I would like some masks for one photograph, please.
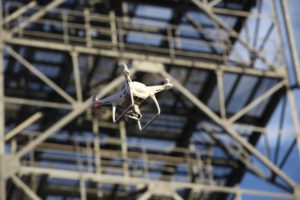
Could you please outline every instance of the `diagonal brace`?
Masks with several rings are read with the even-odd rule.
[[[2,24],[6,24],[22,15],[24,13],[29,9],[35,6],[36,6],[37,2],[34,0],[32,0],[32,1],[25,5],[20,8],[5,18],[1,24],[2,26]]]
[[[28,153],[54,133],[59,130],[74,119],[85,111],[92,106],[92,102],[90,97],[89,99],[82,103],[78,103],[78,105],[73,108],[73,110],[66,115],[51,126],[46,130],[38,137],[34,140],[29,143],[19,151],[17,152],[15,156],[19,159],[23,156]],[[101,91],[97,96],[97,97],[101,98],[108,94],[110,91],[119,86],[120,86],[123,81],[123,75],[120,76],[116,78],[102,90]],[[131,71],[132,74],[135,74],[136,70],[135,68],[132,68]]]
[[[38,112],[34,114],[20,124],[12,130],[5,134],[4,139],[5,137],[5,141],[7,141],[14,137],[15,136],[20,132],[25,129],[25,128],[29,126],[37,120],[41,118],[44,115],[40,112]]]
[[[257,98],[241,110],[229,119],[230,124],[231,123],[233,123],[243,116],[245,114],[268,98],[270,97],[279,90],[286,85],[286,81],[284,80],[278,83],[262,95],[261,96]]]
[[[43,16],[49,11],[57,7],[65,1],[66,0],[54,0],[46,6],[40,9],[39,11],[32,15],[28,18],[22,22],[17,26],[15,27],[11,30],[11,34],[15,33],[20,30],[25,28],[26,26],[35,21]]]
[[[15,175],[12,175],[12,180],[16,186],[20,189],[25,193],[26,193],[29,198],[30,196],[30,199],[35,200],[41,200],[41,198],[36,195],[21,179]]]
[[[231,127],[232,125],[227,120],[223,120],[212,111],[202,102],[189,91],[179,82],[168,73],[165,71],[161,71],[161,75],[166,78],[170,79],[174,85],[174,87],[178,89],[183,95],[193,103],[203,112],[209,117],[217,124],[221,127],[234,139],[243,146],[250,152],[255,156],[271,170],[284,180],[287,183],[292,187],[294,188],[296,187],[296,183],[281,170],[268,159],[257,150],[241,136]]]
[[[219,26],[223,28],[228,34],[238,39],[242,45],[246,48],[251,52],[255,53],[256,56],[264,63],[270,68],[274,70],[275,68],[273,64],[268,62],[266,58],[259,53],[256,49],[251,46],[244,40],[239,37],[239,35],[233,28],[226,24],[221,20],[218,17],[213,11],[212,7],[208,5],[203,4],[200,0],[192,0],[193,3],[198,7],[214,22]]]
[[[69,102],[73,104],[75,103],[75,100],[67,93],[55,83],[46,76],[25,59],[10,47],[6,46],[6,48],[7,52],[24,66],[50,87],[64,98]]]

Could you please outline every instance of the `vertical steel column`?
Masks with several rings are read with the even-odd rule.
[[[120,124],[120,128],[121,144],[122,153],[123,167],[124,177],[127,179],[129,177],[129,173],[128,168],[129,170],[128,163],[128,155],[127,148],[126,133],[125,122],[121,121]]]
[[[86,195],[85,180],[84,173],[85,173],[82,159],[80,156],[83,152],[80,146],[80,139],[78,137],[74,136],[73,135],[74,139],[75,147],[76,160],[77,160],[76,162],[78,166],[79,174],[79,182],[80,196],[82,200],[86,200]]]
[[[293,123],[295,132],[295,137],[297,141],[298,146],[298,150],[300,153],[300,124],[298,115],[297,110],[298,110],[297,105],[295,99],[296,99],[294,94],[292,90],[288,89],[287,93],[287,97],[290,105],[290,109]]]
[[[102,167],[101,161],[101,157],[100,142],[100,138],[98,134],[100,134],[99,129],[99,125],[97,119],[94,118],[92,121],[93,125],[94,143],[94,156],[95,162],[94,160],[95,166],[95,173],[101,175],[102,173],[102,172],[101,165]],[[101,187],[101,183],[98,182],[97,185],[98,192],[97,193],[97,197],[102,197],[103,193],[102,195]]]
[[[80,183],[80,192],[81,200],[87,200],[87,199],[85,180],[82,174],[80,177],[80,181],[79,179]]]
[[[5,144],[4,136],[5,130],[5,119],[4,98],[4,65],[3,58],[4,60],[3,53],[3,44],[4,46],[3,39],[3,25],[1,22],[0,27],[0,199],[6,200],[6,179],[4,176],[5,173],[4,168],[4,164]],[[4,21],[3,20],[3,15],[2,10],[3,12],[2,4],[2,0],[0,0],[0,22]]]
[[[167,41],[168,39],[169,52],[170,56],[172,59],[175,58],[175,54],[174,45],[173,41],[174,41],[173,37],[173,33],[171,32],[173,32],[173,28],[172,26],[168,26],[167,29]]]
[[[67,11],[63,11],[62,15],[63,31],[63,36],[64,44],[69,44],[69,31],[68,20],[68,16]]]
[[[53,81],[42,73],[41,71],[31,64],[31,63],[10,47],[6,46],[6,49],[9,54],[21,64],[35,75],[42,81],[59,94],[69,102],[72,104],[75,103],[75,100],[66,92]]]
[[[219,107],[222,119],[225,119],[226,117],[226,113],[225,102],[224,95],[223,78],[223,72],[219,70],[217,72],[216,70],[217,79],[218,95],[218,99]]]
[[[240,192],[236,192],[235,195],[234,200],[241,200],[241,193]]]
[[[206,4],[205,4],[199,0],[192,0],[192,2],[210,18],[212,23],[213,23],[218,27],[220,27],[224,29],[227,33],[233,37],[237,38],[244,47],[250,51],[248,52],[254,52],[257,57],[258,58],[271,69],[275,70],[275,66],[271,63],[258,51],[250,45],[249,45],[247,41],[246,41],[240,37],[239,33],[230,26],[223,21],[216,15],[211,7]]]
[[[91,47],[92,45],[91,31],[90,18],[90,10],[86,8],[85,10],[84,8],[84,15],[85,23],[84,27],[85,25],[86,35],[86,43],[87,47]]]
[[[295,41],[295,37],[293,31],[289,14],[288,5],[286,0],[282,0],[279,2],[281,2],[284,21],[284,24],[286,28],[287,34],[288,43],[290,47],[292,61],[296,78],[297,84],[299,87],[300,85],[300,69],[299,60],[297,52],[296,42]]]
[[[142,155],[143,165],[144,175],[145,179],[149,179],[149,168],[148,163],[149,163],[148,161],[147,150],[144,146],[140,147],[142,148]]]
[[[114,11],[110,11],[109,14],[110,21],[111,37],[112,45],[113,49],[117,48],[118,43],[118,39],[117,41],[118,37],[117,30],[116,21],[117,17],[116,19],[115,13]]]
[[[75,84],[77,100],[81,102],[82,102],[83,99],[82,94],[81,80],[80,75],[79,63],[78,62],[79,57],[78,52],[74,51],[72,51],[71,54],[73,70]]]
[[[94,160],[95,164],[95,171],[97,174],[101,174],[102,173],[101,166],[101,162],[100,145],[100,140],[98,135],[99,131],[98,122],[96,119],[93,119],[93,125],[94,141],[93,139],[94,143],[94,144],[95,162]]]

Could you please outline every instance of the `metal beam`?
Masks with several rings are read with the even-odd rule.
[[[35,21],[43,16],[49,11],[57,7],[65,1],[66,0],[54,0],[46,6],[42,8],[37,12],[30,16],[30,17],[23,21],[11,30],[9,33],[10,34],[16,33],[18,31],[25,28],[26,26]]]
[[[81,200],[87,200],[86,190],[86,186],[85,179],[82,177],[81,176],[79,181],[80,183],[80,192]]]
[[[233,37],[238,39],[243,46],[250,51],[250,52],[255,53],[256,56],[271,69],[275,70],[275,66],[271,63],[263,56],[262,56],[260,52],[259,52],[253,47],[249,45],[246,41],[241,38],[238,32],[237,32],[232,28],[221,20],[219,18],[214,12],[211,6],[205,4],[199,0],[192,0],[192,2],[202,10],[207,16],[211,18],[211,20],[219,26],[223,28],[227,33]]]
[[[59,43],[42,41],[30,39],[20,38],[7,38],[6,36],[5,41],[6,43],[25,46],[28,46],[45,49],[44,48],[60,51],[65,51],[69,52],[73,50],[77,51],[79,53],[89,54],[103,56],[118,58],[121,54],[123,59],[134,59],[136,60],[160,62],[164,64],[176,65],[181,67],[194,68],[206,70],[216,70],[220,69],[224,72],[242,74],[252,75],[264,77],[277,78],[281,78],[285,77],[285,74],[279,71],[268,71],[252,68],[243,68],[231,65],[219,64],[205,62],[198,60],[193,60],[181,58],[172,58],[165,56],[158,56],[146,55],[143,53],[132,53],[128,51],[122,52],[114,50],[101,49],[97,48],[74,45],[71,45]]]
[[[25,184],[20,178],[15,175],[13,175],[11,176],[12,180],[16,186],[24,192],[30,199],[35,200],[41,200],[41,198],[40,198]]]
[[[73,108],[73,106],[69,104],[62,103],[58,103],[45,101],[29,99],[22,98],[8,97],[6,96],[4,100],[6,104],[12,104],[25,105],[32,106],[43,107],[52,108],[61,109],[65,109],[69,110]]]
[[[176,200],[185,200],[175,192],[172,194],[173,199]]]
[[[229,119],[229,123],[233,123],[248,112],[252,109],[254,108],[265,100],[270,97],[276,92],[286,85],[286,80],[284,80],[278,83],[256,99],[247,105],[247,106],[242,109]]]
[[[38,145],[45,140],[50,136],[70,122],[79,115],[81,114],[90,107],[91,107],[92,104],[91,97],[84,102],[83,103],[79,103],[75,106],[73,110],[66,115],[51,126],[42,134],[34,140],[33,141],[29,143],[19,151],[17,152],[15,156],[20,159],[23,156],[32,150]],[[105,96],[106,95],[115,88],[119,86],[123,82],[124,76],[120,76],[116,78],[102,90],[101,91],[97,96],[100,98]],[[133,67],[131,71],[132,76],[136,71]]]
[[[128,160],[128,155],[127,138],[125,122],[123,121],[122,120],[119,124],[120,128],[119,127],[120,133],[121,145],[122,157],[123,161],[124,159],[123,166],[124,177],[128,178],[129,176],[129,166],[127,162],[124,160]]]
[[[299,154],[300,152],[300,124],[298,115],[297,110],[298,112],[298,108],[295,100],[296,100],[295,96],[292,90],[290,89],[288,89],[287,93],[287,97],[289,102],[291,115],[292,115],[292,119],[295,131],[295,135],[297,142],[298,148]]]
[[[6,49],[8,53],[24,66],[50,87],[64,98],[69,102],[73,104],[75,103],[75,100],[67,93],[55,83],[47,77],[40,71],[36,68],[28,61],[11,48],[7,46]]]
[[[224,0],[211,0],[213,1],[209,2],[209,5],[212,7],[216,6],[218,4]]]
[[[87,173],[89,172],[83,174],[86,181],[92,181],[102,183],[111,184],[134,185],[147,185],[151,184],[155,185],[160,184],[166,184],[170,186],[173,190],[184,189],[193,189],[198,190],[198,189],[209,192],[217,192],[234,193],[241,192],[241,194],[248,195],[267,197],[281,198],[286,199],[294,199],[293,194],[281,193],[277,192],[261,191],[248,189],[244,189],[235,187],[229,187],[216,185],[212,185],[197,183],[177,182],[173,181],[170,185],[169,182],[155,180],[143,179],[145,178],[130,177],[129,179],[125,179],[123,176],[107,175],[101,175],[93,173]],[[80,180],[80,172],[72,171],[68,170],[54,169],[35,167],[31,167],[23,166],[20,169],[19,173],[24,175],[27,174],[37,174],[35,175],[43,174],[47,174],[51,177],[56,178],[72,180]]]
[[[40,112],[38,112],[34,114],[20,124],[16,127],[7,133],[5,135],[5,141],[7,141],[14,137],[20,132],[33,123],[43,116],[44,115]]]
[[[72,51],[71,53],[72,61],[73,71],[75,84],[77,99],[78,101],[82,102],[83,98],[82,100],[82,88],[81,83],[80,70],[78,61],[79,57],[78,53],[76,51]]]
[[[297,83],[297,84],[300,88],[300,70],[299,59],[297,51],[296,43],[294,34],[289,13],[288,5],[286,0],[282,0],[279,2],[281,2],[283,14],[284,22],[286,28],[288,43],[290,47],[291,56],[294,70]]]
[[[183,86],[175,79],[169,74],[165,71],[162,71],[161,73],[163,77],[168,78],[173,83],[175,88],[177,89],[186,97],[217,124],[221,127],[234,139],[241,144],[250,152],[265,164],[266,166],[280,177],[293,188],[296,186],[296,183],[281,170],[257,150],[241,136],[231,127],[231,123],[227,121],[220,118],[204,104],[189,91]]]
[[[137,200],[149,200],[151,198],[152,194],[153,193],[149,190],[147,191],[138,198]]]
[[[94,137],[93,142],[94,146],[95,162],[94,160],[95,166],[95,171],[97,174],[101,174],[102,173],[101,166],[101,157],[100,142],[100,138],[98,134],[99,132],[99,125],[97,119],[93,119],[92,122],[93,135]]]
[[[130,148],[128,155],[128,160],[133,160],[137,158],[137,157],[144,158],[144,168],[146,173],[154,167],[152,166],[148,166],[148,161],[164,162],[169,166],[175,166],[179,165],[186,164],[186,158],[184,153],[191,155],[195,157],[195,153],[191,152],[185,148],[180,148],[172,149],[171,153],[172,152],[177,152],[177,155],[168,155],[168,152],[162,152],[162,155],[157,154],[157,152],[150,152],[156,150],[155,146],[153,147],[154,149],[149,148],[149,149],[144,148],[142,153],[140,152],[136,152],[136,149],[140,146],[136,146]],[[37,152],[52,151],[61,151],[65,153],[74,152],[74,148],[73,145],[67,144],[59,144],[52,142],[46,142],[41,144],[35,149]],[[202,152],[202,155],[206,157],[202,159],[203,163],[206,163],[209,158],[212,164],[216,166],[221,166],[225,168],[237,168],[239,164],[235,161],[226,159],[215,156],[208,158],[206,152]],[[102,165],[105,166],[105,158],[110,158],[114,157],[122,159],[122,152],[119,150],[113,150],[105,148],[101,148],[101,155],[98,154],[99,158],[99,162],[98,164],[99,170],[96,170],[96,173],[100,173],[105,170],[101,170]],[[110,144],[115,146],[120,145],[120,141],[112,138],[108,138],[102,141],[102,142],[109,146]],[[75,162],[74,158],[62,159],[49,157],[49,156],[44,158],[54,161],[61,160]],[[189,159],[191,163],[195,164],[199,161],[195,158]],[[81,147],[82,152],[87,153],[90,149],[83,147]],[[117,167],[124,169],[121,163]],[[81,144],[85,139],[80,139]],[[97,160],[92,162],[97,165]],[[33,131],[33,137],[37,135]],[[54,137],[53,139],[55,142],[55,138],[59,139],[59,137]],[[30,131],[27,135],[31,133]]]
[[[10,22],[11,21],[19,17],[29,9],[35,6],[36,6],[37,3],[36,0],[34,0],[26,4],[8,16],[4,19],[3,18],[3,22],[0,22],[1,23],[5,24]]]
[[[218,96],[218,102],[221,115],[222,119],[225,119],[226,117],[226,110],[225,101],[223,81],[223,72],[219,71],[216,72],[217,80]]]
[[[6,182],[4,166],[5,146],[5,140],[4,136],[5,130],[5,117],[4,96],[4,57],[3,52],[4,48],[3,35],[3,26],[1,22],[0,27],[0,199],[6,200]],[[3,1],[1,0],[0,1],[0,23],[3,19],[3,9],[2,4],[3,6]]]

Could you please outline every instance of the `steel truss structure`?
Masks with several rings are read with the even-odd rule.
[[[59,199],[172,199],[176,200],[213,199],[241,199],[245,196],[284,199],[300,199],[299,185],[282,169],[299,142],[300,129],[295,94],[300,85],[300,69],[286,0],[126,0],[81,1],[77,0],[29,1],[1,1],[0,59],[0,114],[0,199],[50,199],[54,196]],[[157,84],[163,78],[169,78],[174,85],[174,89],[158,96],[163,114],[143,133],[139,133],[134,125],[123,123],[115,124],[111,122],[110,108],[92,109],[90,96],[97,94],[100,99],[122,87],[123,78],[120,74],[119,64],[124,62],[130,65],[136,80],[149,84]],[[275,187],[277,191],[256,190],[238,186],[247,173]],[[153,105],[147,103],[142,107],[144,119],[152,118]],[[281,111],[277,127],[268,128],[268,124],[277,109]],[[293,130],[285,130],[285,109],[290,116],[294,125]],[[286,137],[293,137],[292,144],[283,148],[280,141]],[[260,138],[264,140],[265,150],[258,150],[256,146]],[[276,139],[276,147],[270,148],[270,136]]]

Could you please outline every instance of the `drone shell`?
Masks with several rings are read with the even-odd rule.
[[[142,83],[138,82],[132,82],[131,84],[130,82],[130,86],[132,91],[133,96],[136,97],[146,100],[144,99],[147,99],[150,95],[149,91],[146,85]]]

